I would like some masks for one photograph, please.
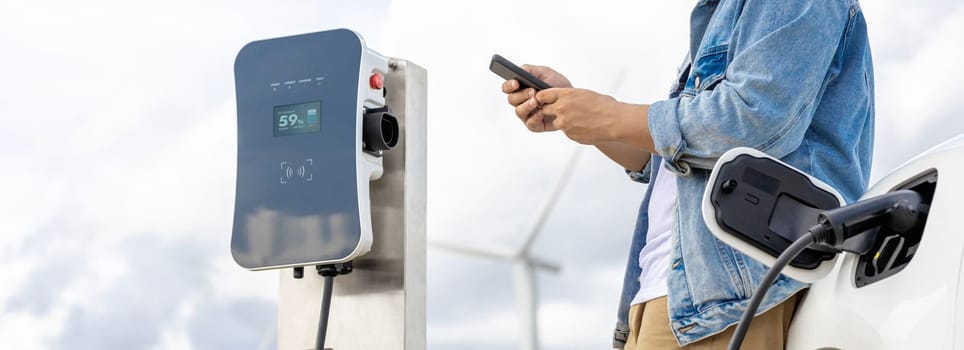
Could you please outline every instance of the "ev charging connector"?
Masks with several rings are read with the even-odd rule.
[[[930,207],[921,193],[910,189],[900,189],[845,205],[842,197],[827,184],[760,151],[748,148],[735,148],[721,156],[711,174],[704,195],[702,213],[708,228],[718,238],[770,267],[751,296],[727,349],[738,350],[757,310],[772,283],[776,281],[782,271],[791,277],[807,282],[813,282],[825,277],[842,251],[864,254],[869,246],[862,242],[873,242],[878,231],[904,234],[922,230]],[[848,240],[863,236],[863,240],[854,245],[846,246]]]

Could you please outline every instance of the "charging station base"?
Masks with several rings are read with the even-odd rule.
[[[373,241],[372,250],[354,261],[354,273],[335,278],[326,347],[335,350],[377,349],[396,350],[424,350],[426,346],[426,159],[427,72],[424,68],[400,59],[391,59],[384,84],[387,89],[386,102],[398,119],[401,137],[395,149],[384,153],[384,173],[380,179],[371,183],[371,206]],[[324,281],[311,267],[306,267],[302,279],[294,279],[292,269],[282,269],[280,275],[278,318],[278,350],[314,349]]]

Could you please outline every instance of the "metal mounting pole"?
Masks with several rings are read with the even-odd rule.
[[[404,60],[392,59],[389,65],[391,71],[385,76],[386,102],[399,120],[401,139],[395,149],[384,153],[384,176],[371,184],[372,221],[374,239],[371,252],[355,260],[353,273],[336,278],[331,306],[326,347],[335,350],[354,350],[373,349],[424,350],[426,345],[426,151],[427,73],[425,69]],[[278,349],[283,350],[298,350],[313,349],[323,289],[323,278],[314,273],[306,273],[303,279],[294,279],[292,269],[283,269],[280,278],[278,321]]]

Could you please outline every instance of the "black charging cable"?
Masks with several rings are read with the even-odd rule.
[[[333,292],[333,282],[335,276],[351,273],[353,268],[351,262],[327,265],[317,265],[316,268],[318,274],[323,277],[324,282],[321,309],[317,332],[315,350],[325,350],[325,344],[328,321],[330,313],[331,300]]]
[[[794,258],[807,248],[818,242],[816,231],[823,235],[824,225],[818,225],[811,228],[808,233],[794,242],[778,256],[773,266],[767,271],[750,300],[732,337],[728,347],[729,350],[738,350],[742,344],[746,334],[758,308],[768,290],[773,283],[779,276],[785,266],[789,264]]]
[[[926,213],[926,207],[920,194],[911,190],[899,190],[865,200],[846,206],[826,211],[819,215],[818,224],[810,228],[807,233],[795,241],[781,253],[764,276],[749,302],[734,333],[728,346],[728,350],[739,350],[759,306],[770,287],[787,265],[803,251],[812,245],[819,244],[837,248],[848,238],[877,227],[886,227],[897,233],[907,232],[921,224],[920,220]]]

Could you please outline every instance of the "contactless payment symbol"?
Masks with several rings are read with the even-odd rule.
[[[287,184],[291,182],[311,182],[313,179],[313,159],[309,158],[299,162],[295,162],[296,164],[285,161],[280,161],[280,171],[281,169],[280,180],[280,184]]]

